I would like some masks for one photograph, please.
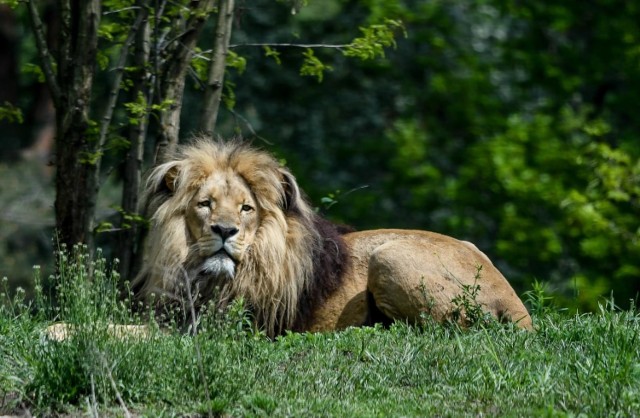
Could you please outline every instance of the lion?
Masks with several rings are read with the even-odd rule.
[[[271,337],[290,331],[328,331],[397,320],[414,323],[428,315],[441,322],[464,317],[466,313],[459,302],[468,290],[474,290],[472,301],[486,313],[502,321],[513,321],[520,328],[531,329],[532,321],[525,307],[508,282],[484,253],[471,243],[433,232],[416,230],[382,229],[357,232],[331,223],[317,214],[307,201],[291,172],[269,153],[237,139],[228,141],[197,136],[190,144],[182,145],[167,161],[150,171],[143,198],[150,213],[150,228],[144,251],[143,266],[132,285],[141,299],[170,300],[189,299],[195,307],[213,301],[222,307],[236,298],[242,298],[256,325]]]

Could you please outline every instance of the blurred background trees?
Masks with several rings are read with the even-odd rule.
[[[359,228],[403,227],[429,229],[472,241],[488,254],[521,292],[535,280],[547,282],[565,305],[589,310],[611,292],[622,307],[640,291],[640,121],[635,115],[640,88],[640,7],[632,2],[595,0],[588,5],[577,1],[558,2],[398,0],[310,0],[307,5],[273,0],[236,2],[217,133],[224,136],[242,134],[286,161],[313,202],[327,217]],[[44,263],[52,251],[51,172],[42,165],[42,139],[47,105],[33,37],[29,31],[23,5],[13,9],[0,7],[2,127],[0,145],[3,211],[0,215],[0,273],[25,286],[32,263]],[[107,136],[114,146],[105,149],[96,225],[108,226],[95,229],[97,244],[116,255],[125,217],[120,197],[126,151],[130,150],[130,112],[119,106]],[[183,141],[198,130],[209,62],[200,58],[215,39],[215,11],[203,26],[186,81],[178,134]],[[92,107],[99,110],[108,98],[119,49],[129,32],[103,26],[117,22],[118,14],[103,14],[99,53],[105,67],[96,74]],[[406,38],[401,28],[382,56],[367,60],[353,59],[335,46],[352,44],[354,37],[367,37],[365,29],[389,23],[403,21]],[[152,120],[144,138],[157,137],[161,126]],[[128,14],[130,26],[136,14],[105,0],[107,6]],[[136,102],[124,92],[118,104]],[[309,50],[287,44],[324,45]],[[153,158],[153,144],[147,143],[147,162]],[[42,12],[45,23],[54,6]],[[20,111],[25,123],[19,124],[16,112]],[[115,41],[104,36],[117,33]]]

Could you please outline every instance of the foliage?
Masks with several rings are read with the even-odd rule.
[[[307,76],[312,76],[316,77],[318,82],[323,82],[324,73],[333,69],[331,66],[324,64],[321,60],[316,57],[314,52],[312,48],[307,48],[303,54],[304,60],[302,65],[300,69],[300,75]]]
[[[402,24],[399,20],[385,19],[383,23],[379,24],[374,24],[368,27],[360,27],[363,36],[355,39],[344,49],[343,54],[349,57],[356,57],[365,60],[374,59],[378,57],[385,58],[384,49],[388,47],[396,47],[395,32],[404,28]],[[403,36],[407,36],[406,31]]]
[[[558,6],[550,3],[436,1],[432,2],[363,0],[344,3],[331,15],[291,16],[248,12],[241,36],[250,36],[266,27],[284,28],[272,33],[272,43],[284,42],[292,34],[285,28],[294,26],[296,38],[345,41],[336,34],[347,32],[362,15],[368,24],[378,24],[386,19],[402,21],[408,37],[395,39],[396,47],[386,51],[385,58],[372,63],[322,59],[334,69],[324,73],[322,85],[300,81],[292,68],[293,54],[280,53],[281,66],[247,53],[247,74],[260,74],[238,82],[236,113],[251,115],[251,125],[282,152],[314,202],[319,202],[331,192],[368,185],[368,189],[345,198],[330,210],[331,217],[360,229],[383,227],[425,228],[475,242],[520,290],[537,280],[548,282],[559,304],[592,311],[611,290],[621,300],[633,299],[640,288],[638,198],[638,120],[632,113],[640,86],[640,71],[637,65],[638,9],[628,5],[615,8],[600,2],[591,9],[574,0]]]
[[[633,300],[640,289],[639,157],[638,138],[640,123],[634,112],[640,85],[639,53],[640,11],[635,5],[597,2],[585,7],[582,1],[524,3],[514,1],[325,0],[312,2],[290,1],[256,3],[237,13],[222,99],[228,110],[221,113],[217,131],[224,136],[242,134],[263,143],[286,159],[314,203],[331,207],[331,218],[358,228],[404,227],[434,230],[477,243],[519,289],[528,289],[537,280],[548,284],[559,305],[593,311],[612,289],[619,300]],[[113,69],[136,13],[132,1],[105,0],[99,52],[101,64]],[[127,129],[150,116],[149,136],[161,129],[158,116],[178,103],[136,94],[120,99],[107,136],[128,138]],[[197,44],[181,117],[183,139],[199,129],[197,121],[209,63],[209,45]],[[189,14],[184,2],[168,3],[162,16],[151,14],[150,23],[166,42]],[[33,39],[25,34],[20,39],[23,72],[18,81],[23,88],[44,75],[35,58]],[[106,157],[110,165],[102,174],[118,177],[123,148],[108,148],[82,155],[87,162]],[[113,71],[98,72],[96,109],[109,93]],[[33,126],[28,108],[30,94],[23,94],[14,109],[22,109],[26,127]],[[132,91],[132,77],[140,68],[127,66],[121,88]],[[357,189],[370,186],[357,193],[340,196],[340,205],[332,191]],[[293,44],[331,46],[310,49],[280,46]],[[204,28],[204,39],[214,39],[212,23]],[[170,43],[151,43],[156,48]],[[115,230],[121,226],[109,219]],[[153,144],[146,144],[147,156]]]
[[[452,299],[453,310],[451,313],[451,319],[456,322],[468,327],[480,327],[492,324],[495,320],[490,314],[486,313],[482,306],[477,300],[481,287],[477,282],[481,279],[482,265],[477,265],[473,284],[460,284],[460,293]]]
[[[6,102],[2,105],[0,105],[0,121],[5,120],[11,123],[17,123],[21,124],[24,120],[23,115],[21,109],[20,109],[8,102]]]
[[[22,0],[3,0],[2,3],[7,5],[11,8],[16,8]]]
[[[523,295],[525,303],[529,306],[531,313],[535,315],[538,314],[542,316],[544,315],[548,315],[558,310],[558,308],[554,306],[554,298],[549,295],[548,284],[537,281],[534,281],[530,290],[526,291]]]

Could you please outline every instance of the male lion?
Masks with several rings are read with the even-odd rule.
[[[165,163],[155,168],[148,179],[145,197],[151,218],[151,226],[146,245],[143,267],[133,284],[143,299],[155,294],[171,298],[188,298],[197,306],[215,297],[223,305],[233,298],[242,297],[258,325],[271,337],[286,330],[313,331],[333,330],[393,319],[416,321],[425,313],[440,321],[451,319],[454,313],[466,315],[460,304],[453,303],[466,297],[496,318],[514,321],[522,328],[531,328],[532,322],[527,310],[510,285],[489,259],[472,244],[432,232],[394,229],[347,232],[323,219],[306,202],[292,174],[271,155],[239,141],[215,141],[208,138],[196,138],[193,143],[182,147]]]

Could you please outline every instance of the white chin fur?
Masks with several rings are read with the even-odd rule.
[[[226,254],[222,253],[217,253],[210,257],[205,260],[202,266],[202,272],[209,274],[215,277],[220,277],[233,278],[235,274],[235,264],[233,260]]]

